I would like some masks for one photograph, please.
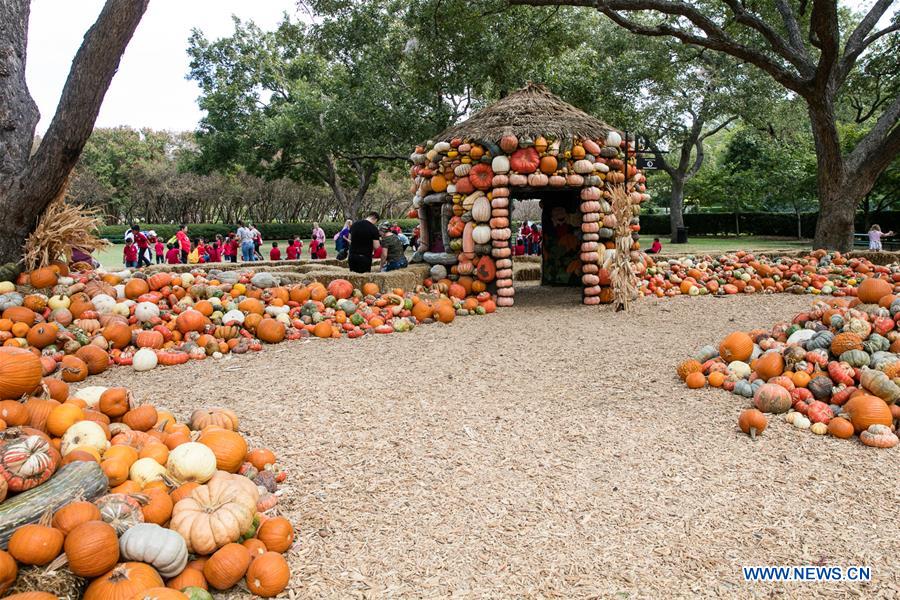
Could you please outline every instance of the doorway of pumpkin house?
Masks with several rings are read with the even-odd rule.
[[[536,199],[541,210],[540,220],[542,231],[541,266],[541,284],[549,286],[581,286],[581,264],[580,257],[581,233],[580,190],[575,188],[545,189],[513,188],[511,196],[519,202]]]

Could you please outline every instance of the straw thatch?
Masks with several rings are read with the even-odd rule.
[[[529,83],[527,85],[478,112],[465,121],[450,127],[436,136],[436,141],[447,141],[453,138],[479,140],[496,143],[505,135],[514,135],[518,137],[536,137],[541,135],[560,140],[569,140],[576,138],[605,139],[608,132],[614,129],[602,121],[567,103],[552,93],[544,85]]]

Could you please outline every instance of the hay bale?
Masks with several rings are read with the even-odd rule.
[[[20,565],[14,586],[6,592],[10,595],[18,593],[37,592],[47,592],[65,600],[79,600],[87,584],[87,580],[75,575],[66,567],[54,568],[54,563],[46,567]]]
[[[517,258],[513,263],[513,277],[514,281],[537,281],[541,280],[542,271],[541,264],[530,262],[521,265]]]

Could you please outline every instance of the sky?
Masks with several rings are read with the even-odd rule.
[[[265,29],[274,27],[285,11],[296,15],[297,0],[151,0],[145,14],[125,52],[116,75],[106,95],[96,125],[100,127],[127,125],[137,128],[148,127],[155,129],[193,130],[201,116],[196,100],[200,92],[196,84],[185,79],[188,70],[187,41],[192,29],[199,28],[210,38],[222,37],[233,31],[232,15],[255,22]],[[39,107],[41,118],[37,132],[43,135],[52,118],[74,56],[87,30],[94,22],[104,4],[104,0],[32,0],[26,68],[26,77],[30,92]]]
[[[213,40],[233,32],[232,15],[254,21],[264,29],[273,28],[285,12],[297,16],[297,0],[151,0],[148,9],[128,46],[102,106],[96,127],[110,127],[122,125],[179,131],[195,129],[201,115],[196,101],[200,91],[195,83],[184,79],[188,71],[187,41],[192,29],[197,27]],[[37,133],[43,135],[52,118],[73,58],[87,30],[96,19],[105,0],[32,0],[26,73],[29,89],[42,114]],[[844,0],[843,3],[857,10],[869,9],[874,0]]]

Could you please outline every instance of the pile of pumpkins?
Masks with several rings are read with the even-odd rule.
[[[745,293],[784,293],[844,296],[853,296],[860,281],[869,276],[876,275],[888,277],[893,282],[900,282],[900,265],[886,266],[876,265],[863,258],[848,259],[839,253],[827,253],[822,249],[798,258],[780,256],[768,257],[742,251],[713,258],[709,256],[665,260],[650,264],[641,277],[641,294],[660,297],[683,295],[721,295]]]
[[[290,576],[284,554],[293,544],[294,528],[286,518],[277,515],[278,485],[285,477],[270,449],[251,449],[239,429],[238,415],[223,408],[196,410],[186,422],[179,422],[172,413],[148,403],[138,404],[127,388],[86,387],[70,395],[68,385],[57,379],[43,379],[35,390],[0,388],[0,540],[0,594],[13,593],[10,598],[41,600],[63,596],[99,600],[115,598],[211,600],[209,589],[226,590],[242,582],[252,594],[271,598],[287,588]],[[25,350],[12,349],[30,370],[38,359]]]
[[[719,387],[752,401],[753,407],[740,415],[739,424],[741,430],[754,436],[764,430],[768,422],[765,413],[781,415],[796,428],[844,439],[857,436],[864,445],[885,448],[895,447],[900,441],[896,433],[900,422],[900,297],[894,294],[894,279],[867,276],[859,285],[854,297],[818,299],[809,311],[799,313],[789,322],[778,323],[770,330],[737,331],[730,334],[717,346],[705,346],[692,358],[678,365],[677,373],[689,388]]]
[[[610,204],[612,185],[625,184],[631,204],[630,228],[633,239],[630,257],[639,273],[646,267],[638,241],[640,204],[648,199],[644,175],[631,163],[625,166],[621,152],[625,142],[618,132],[610,131],[604,139],[538,137],[507,135],[493,141],[456,138],[443,141],[430,141],[415,148],[410,157],[414,214],[421,222],[423,241],[439,236],[443,238],[443,253],[424,253],[424,261],[433,264],[432,275],[437,278],[473,275],[480,283],[495,285],[498,306],[512,306],[514,302],[510,217],[512,188],[576,188],[580,196],[581,222],[579,264],[586,305],[612,302],[612,294],[608,272],[613,262],[617,221]],[[442,212],[445,231],[430,232],[427,225],[433,221],[426,212],[429,206]]]
[[[360,290],[344,279],[335,279],[327,285],[316,283],[281,286],[268,273],[232,272],[157,273],[149,276],[140,272],[69,272],[65,264],[58,263],[22,275],[16,283],[0,282],[0,340],[5,348],[27,349],[41,357],[41,374],[59,373],[65,382],[78,382],[113,365],[130,365],[138,371],[195,360],[260,350],[263,345],[312,336],[319,338],[361,337],[370,333],[408,332],[418,324],[434,322],[451,323],[457,315],[488,314],[497,309],[493,295],[476,289],[472,277],[439,281],[410,294],[401,289],[382,292],[376,283],[365,283]],[[3,384],[5,358],[0,354],[0,386]]]

